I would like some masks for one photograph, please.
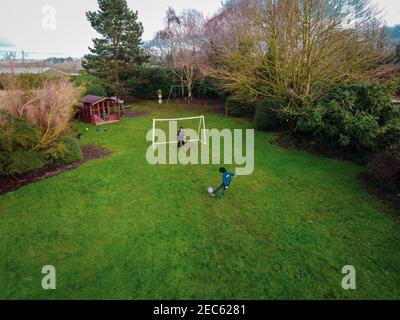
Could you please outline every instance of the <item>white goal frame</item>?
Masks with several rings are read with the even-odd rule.
[[[171,119],[153,119],[153,126],[152,139],[153,147],[154,149],[156,145],[173,144],[177,144],[178,143],[177,138],[175,141],[157,142],[155,141],[156,135],[156,126],[157,122],[165,122],[178,121],[189,120],[200,119],[199,123],[198,134],[199,139],[191,140],[187,140],[187,142],[200,142],[203,144],[207,145],[206,129],[205,118],[204,116],[198,116],[196,117],[181,118]],[[201,135],[201,130],[203,130],[203,132]]]

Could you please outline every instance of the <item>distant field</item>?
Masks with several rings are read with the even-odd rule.
[[[358,179],[361,168],[352,164],[319,157],[303,152],[282,149],[269,143],[275,134],[255,133],[255,171],[252,176],[238,177],[223,201],[212,198],[206,192],[208,186],[219,184],[218,165],[199,166],[150,166],[145,157],[147,148],[152,144],[144,138],[152,126],[152,119],[205,115],[207,128],[251,128],[247,120],[227,118],[201,108],[143,103],[135,109],[150,111],[149,115],[137,118],[124,118],[122,122],[108,126],[109,132],[95,132],[94,126],[86,133],[87,124],[75,123],[84,133],[82,144],[101,144],[114,152],[111,157],[86,163],[80,168],[41,182],[30,185],[0,198],[0,299],[400,299],[400,225],[390,210],[364,190]],[[41,288],[42,266],[51,264],[57,269],[57,290],[45,291]],[[357,290],[346,291],[341,288],[342,268],[346,265],[354,265],[357,270]]]

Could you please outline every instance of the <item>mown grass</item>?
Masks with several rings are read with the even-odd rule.
[[[219,184],[218,165],[152,166],[147,163],[145,155],[150,143],[145,138],[154,118],[179,117],[205,114],[208,128],[251,128],[249,121],[228,118],[200,108],[144,103],[134,108],[150,110],[149,116],[126,119],[109,127],[109,132],[96,132],[94,127],[85,132],[86,124],[75,123],[84,133],[82,144],[97,143],[114,151],[112,157],[87,163],[80,168],[41,182],[30,185],[0,198],[0,299],[400,299],[400,225],[391,211],[363,188],[358,179],[361,168],[352,164],[319,157],[302,152],[282,149],[269,143],[275,134],[255,133],[255,170],[253,175],[236,179],[223,202],[212,198],[206,193],[207,186]],[[341,270],[344,265],[354,265],[357,270],[357,290],[346,291],[341,288]],[[45,292],[41,287],[42,267],[49,264],[57,269],[57,290]]]

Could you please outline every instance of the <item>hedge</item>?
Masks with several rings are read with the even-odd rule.
[[[253,103],[242,102],[234,98],[231,97],[226,100],[225,107],[226,114],[233,117],[253,117],[255,113],[255,104]]]
[[[281,130],[287,128],[287,124],[282,113],[278,112],[282,104],[276,101],[270,100],[265,100],[256,105],[256,111],[254,117],[254,125],[257,130],[264,131],[274,131]]]

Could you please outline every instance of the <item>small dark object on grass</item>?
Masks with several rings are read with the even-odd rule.
[[[105,127],[104,132],[108,132],[109,131],[107,127],[106,129]]]
[[[79,132],[76,137],[79,141],[80,140],[83,134],[80,132]]]

